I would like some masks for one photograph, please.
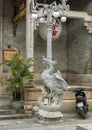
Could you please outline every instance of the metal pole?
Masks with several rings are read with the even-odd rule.
[[[51,11],[48,7],[47,10],[47,58],[51,59],[52,61],[52,18]]]

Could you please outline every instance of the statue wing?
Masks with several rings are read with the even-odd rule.
[[[62,78],[62,73],[61,75],[60,71],[57,71],[57,72],[53,74],[55,84],[57,85],[55,86],[59,86],[57,87],[64,89],[62,90],[66,90],[68,87],[68,85],[66,81]]]

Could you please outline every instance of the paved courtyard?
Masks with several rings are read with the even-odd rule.
[[[1,120],[0,123],[0,130],[76,130],[76,126],[79,124],[89,124],[87,123],[91,124],[92,122],[92,112],[89,112],[87,118],[88,119],[82,119],[76,114],[78,113],[63,113],[64,115],[63,119],[59,122],[45,122],[45,123],[40,121],[35,118],[21,119],[5,120]]]

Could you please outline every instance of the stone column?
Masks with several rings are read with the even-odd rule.
[[[3,56],[2,51],[3,53],[3,0],[0,0],[0,64],[2,62]],[[2,76],[2,66],[0,66],[0,96],[2,93],[3,89],[2,80],[1,82]]]
[[[0,64],[2,61],[2,56],[3,58],[2,54],[3,46],[2,48],[3,44],[2,41],[3,43],[3,35],[2,37],[3,33],[3,0],[0,0]],[[2,67],[0,65],[0,78],[2,75]]]
[[[30,56],[33,60],[34,54],[34,22],[32,18],[31,20],[31,9],[33,8],[34,4],[33,0],[27,0],[26,3],[26,58],[30,58]],[[33,69],[34,68],[30,68],[32,72]]]
[[[3,82],[2,81],[3,74],[2,67],[1,65],[0,68],[0,109],[3,108],[8,108],[10,106],[11,102],[11,95],[5,92],[5,88],[6,89]],[[3,0],[0,0],[0,64],[3,60]]]
[[[26,0],[26,58],[32,58],[33,60],[34,56],[34,22],[32,18],[31,20],[31,10],[34,6],[34,2],[33,1],[35,0]],[[25,101],[24,106],[25,110],[25,114],[29,117],[31,116],[31,110],[32,106],[30,104],[28,100],[28,96],[32,94],[30,94],[31,92],[31,88],[29,92],[29,89],[31,86],[29,86],[27,87],[28,91],[25,92]],[[33,71],[33,67],[31,67],[30,69],[31,73]],[[30,84],[32,85],[32,83]],[[30,100],[32,100],[31,98]]]

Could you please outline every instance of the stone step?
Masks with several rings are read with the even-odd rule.
[[[84,87],[85,88],[85,92],[87,97],[87,99],[89,106],[89,111],[92,111],[92,87],[88,85],[88,86],[73,85],[68,85],[71,87],[67,90],[69,91],[65,91],[63,97],[63,101],[61,109],[62,112],[75,112],[76,111],[75,100],[75,96],[73,92],[74,89],[80,87]],[[32,106],[33,107],[37,105],[37,101],[38,99],[41,95],[41,88],[42,86],[38,84],[37,85],[37,86],[33,88],[27,88],[27,90],[25,94],[25,104],[29,106]]]
[[[63,100],[61,110],[63,112],[76,112],[76,104],[75,100]],[[92,99],[87,99],[87,101],[89,105],[89,111],[92,111]]]
[[[14,125],[10,125],[0,126],[0,130],[51,130],[53,129],[49,129],[47,126],[40,124],[35,123],[32,123],[28,124],[19,124],[15,125],[14,123]]]
[[[17,112],[15,110],[9,109],[0,109],[0,115],[4,115],[8,114],[6,115],[11,114],[15,114]]]
[[[7,108],[9,109],[2,109],[4,108],[0,109],[0,115],[13,114],[17,114],[18,113],[23,114],[24,113],[24,109],[17,110],[15,109],[11,109]]]
[[[77,86],[72,85],[68,86],[70,87],[68,90],[64,92],[63,99],[67,100],[65,99],[69,100],[69,99],[71,100],[75,100],[75,94],[73,92],[74,89],[80,87],[84,87],[85,89],[85,93],[87,97],[87,99],[88,99],[92,98],[92,93],[91,95],[92,90],[90,86],[83,86],[75,85]],[[41,90],[42,86],[38,86],[40,85],[37,86],[33,88],[27,88],[26,95],[30,101],[30,99],[33,100],[37,100],[39,96],[40,96],[42,91]],[[31,94],[30,95],[30,93],[31,93]],[[34,95],[34,93],[35,93],[35,94]]]
[[[79,124],[78,126],[77,124],[76,130],[92,130],[92,124]]]
[[[63,112],[76,112],[76,105],[75,100],[63,100],[61,108],[62,113]],[[29,105],[32,107],[39,105],[37,103],[37,101],[28,101],[24,104]],[[92,99],[88,99],[87,102],[88,100],[89,107],[89,111],[92,111]]]
[[[24,114],[8,114],[4,115],[0,115],[0,120],[11,119],[19,119],[26,118],[26,115]]]

